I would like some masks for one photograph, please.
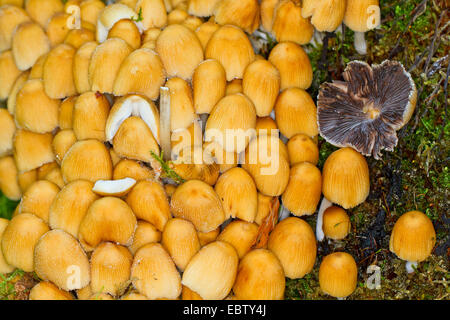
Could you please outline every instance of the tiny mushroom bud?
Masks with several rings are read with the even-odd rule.
[[[330,143],[339,147],[352,147],[366,156],[373,155],[375,159],[380,159],[382,149],[393,151],[398,141],[396,131],[402,128],[410,119],[416,106],[417,94],[415,84],[410,75],[399,62],[386,60],[382,64],[370,66],[366,62],[354,61],[348,64],[343,74],[345,82],[339,81],[322,84],[318,99],[318,123],[321,136]]]
[[[356,288],[358,271],[356,263],[354,259],[350,254],[343,252],[337,252],[328,255],[324,258],[320,266],[319,273],[319,283],[322,291],[334,297],[341,298],[341,299],[346,297],[353,293]]]
[[[390,251],[394,253],[401,259],[407,261],[406,268],[408,273],[415,272],[413,267],[417,267],[418,263],[427,259],[430,255],[436,242],[436,233],[432,222],[428,216],[419,211],[411,211],[402,215],[395,224],[391,234],[389,247]]]
[[[332,206],[327,208],[323,214],[323,229],[324,235],[328,238],[336,240],[344,239],[349,232],[351,227],[351,223],[349,218],[346,212],[341,208],[336,206]]]

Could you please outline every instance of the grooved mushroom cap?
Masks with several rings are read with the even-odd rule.
[[[320,135],[330,143],[339,147],[352,147],[364,155],[373,155],[375,159],[380,159],[382,149],[392,151],[397,144],[398,139],[395,132],[401,128],[410,120],[415,108],[417,97],[416,87],[410,75],[399,62],[386,60],[382,64],[370,66],[366,62],[356,61],[349,63],[343,74],[344,81],[336,81],[322,84],[318,98],[318,122]]]
[[[426,259],[431,253],[436,242],[436,234],[431,220],[423,213],[419,211],[411,211],[404,214],[398,219],[393,228],[390,240],[390,251],[394,253],[401,259],[413,262],[420,262]]]
[[[55,229],[44,234],[37,243],[34,252],[34,268],[37,274],[41,279],[50,281],[60,288],[67,291],[76,289],[80,289],[88,285],[90,281],[90,271],[89,261],[79,242],[71,235],[61,230]]]
[[[46,281],[42,281],[37,284],[31,289],[29,297],[30,300],[74,300],[73,296],[68,292],[60,289],[50,282]]]
[[[356,289],[358,269],[355,260],[350,254],[343,252],[337,252],[326,256],[321,263],[319,270],[319,282],[321,290],[330,295],[336,297],[341,298],[349,296]]]

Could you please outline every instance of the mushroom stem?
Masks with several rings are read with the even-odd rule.
[[[332,206],[332,202],[331,202],[326,198],[324,196],[320,205],[316,224],[316,237],[318,241],[322,241],[324,239],[323,224],[323,215],[326,209]]]
[[[367,46],[365,38],[365,33],[363,32],[355,32],[354,37],[354,45],[357,52],[362,55],[366,55],[367,53]]]
[[[343,297],[339,297],[336,299],[341,301],[346,299]]]
[[[165,161],[170,160],[171,158],[171,133],[170,100],[170,92],[168,87],[160,87],[160,136],[161,148],[163,152],[163,157]]]
[[[413,273],[416,268],[417,270],[418,263],[416,262],[407,261],[406,264],[406,269],[408,273]]]
[[[289,217],[290,215],[290,211],[283,205],[282,204],[280,210],[279,214],[279,218],[278,221],[281,221]]]

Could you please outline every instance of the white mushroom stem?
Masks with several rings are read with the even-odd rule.
[[[323,197],[322,201],[319,208],[316,225],[316,237],[318,241],[322,241],[323,240],[325,236],[323,230],[323,215],[326,209],[332,206],[332,202],[331,202],[325,197]]]
[[[161,148],[163,152],[163,156],[165,161],[170,160],[171,158],[171,133],[170,100],[170,93],[168,87],[160,87],[160,132]]]
[[[281,204],[281,209],[279,213],[279,219],[277,220],[281,221],[289,217],[290,215],[290,211],[285,207]]]
[[[343,297],[338,297],[337,300],[342,300],[340,301],[345,300],[347,299]]]
[[[418,263],[416,262],[407,261],[406,264],[406,269],[408,273],[413,273],[416,268],[417,270]]]
[[[367,46],[365,38],[365,33],[363,32],[355,32],[354,37],[354,45],[357,52],[362,55],[366,55],[367,53]]]

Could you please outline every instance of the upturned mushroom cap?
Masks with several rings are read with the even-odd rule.
[[[61,230],[51,230],[42,236],[37,243],[34,252],[34,269],[39,278],[50,281],[60,288],[67,291],[83,288],[89,284],[90,280],[89,265],[89,261],[79,242],[71,235]]]
[[[51,132],[58,127],[58,117],[60,102],[59,100],[50,98],[45,92],[44,87],[44,81],[35,79],[37,80],[29,80],[23,84],[22,88],[18,92],[16,97],[15,116],[16,125],[21,128],[37,133],[44,133]]]
[[[308,136],[304,134],[298,134],[290,138],[287,145],[291,167],[295,165],[302,162],[308,162],[314,165],[317,165],[319,158],[319,149],[316,143]]]
[[[214,9],[215,20],[218,24],[223,25],[228,25],[226,24],[234,25],[239,27],[248,33],[251,34],[258,28],[259,24],[260,15],[259,14],[259,4],[257,0],[246,0],[242,1],[228,0],[223,0],[218,2]]]
[[[61,164],[61,168],[64,180],[66,183],[80,179],[88,180],[95,183],[98,180],[110,180],[112,176],[112,164],[110,154],[104,144],[96,140],[84,140],[77,142],[68,150],[63,159]]]
[[[76,180],[64,186],[56,196],[51,204],[49,211],[49,224],[52,229],[61,229],[73,235],[74,237],[78,237],[78,232],[80,224],[84,217],[90,205],[99,198],[92,190],[93,183],[85,180]]]
[[[380,159],[382,149],[393,151],[398,141],[396,131],[403,127],[410,119],[416,106],[417,93],[415,85],[410,75],[399,62],[386,60],[382,64],[370,66],[366,62],[354,61],[348,64],[343,74],[344,81],[338,81],[322,84],[318,98],[318,122],[320,135],[330,143],[339,147],[352,147],[366,156],[373,155],[375,159]]]
[[[5,274],[12,272],[15,269],[14,266],[8,264],[5,259],[2,252],[1,247],[2,236],[9,222],[9,220],[2,218],[0,218],[0,273]]]
[[[226,81],[226,77],[225,70],[219,62],[213,59],[208,59],[199,64],[195,70],[193,76],[192,83],[194,104],[195,110],[197,114],[207,113],[209,114],[218,101],[225,95]]]
[[[132,244],[128,247],[130,251],[134,256],[138,250],[143,246],[149,243],[156,243],[161,241],[161,232],[158,230],[150,223],[140,219],[137,223],[137,227],[134,235]]]
[[[253,222],[257,212],[257,191],[256,186],[251,176],[242,168],[232,168],[220,176],[215,186],[215,190],[222,202],[226,217],[238,218],[248,222]]]
[[[164,4],[164,0],[138,0],[135,6],[136,10],[141,10],[142,16],[142,21],[143,29],[146,30],[150,28],[156,27],[161,28],[165,26],[167,22],[167,17],[166,8]]]
[[[8,50],[10,51],[5,51],[0,53],[0,101],[8,98],[11,91],[17,78],[20,76],[21,72],[17,67],[14,61],[12,51]]]
[[[211,37],[205,49],[205,58],[210,59],[214,59],[221,63],[225,70],[227,81],[230,81],[236,78],[242,79],[245,69],[255,58],[255,54],[251,44],[245,33],[238,27],[231,25],[225,25],[216,31]]]
[[[34,252],[35,246],[41,236],[47,232],[49,228],[45,222],[33,214],[24,213],[14,216],[4,231],[1,240],[2,252],[6,262],[10,265],[23,270],[26,272],[32,272],[34,269]]]
[[[79,47],[75,54],[73,62],[73,72],[74,82],[77,92],[81,94],[85,92],[90,91],[91,87],[89,80],[89,66],[91,57],[98,44],[93,41],[85,43]]]
[[[141,48],[131,53],[122,63],[115,79],[113,93],[117,96],[122,96],[131,92],[144,95],[153,100],[157,99],[159,95],[159,88],[164,85],[165,75],[165,71],[160,57],[152,50],[144,48]]]
[[[315,235],[309,224],[305,221],[299,218],[294,217],[290,217],[278,223],[270,235],[268,243],[268,249],[272,251],[279,259],[283,267],[286,277],[293,279],[301,278],[313,269],[316,258],[316,254],[317,248]]]
[[[14,31],[18,25],[24,22],[31,21],[30,17],[27,15],[26,11],[21,8],[17,6],[9,5],[2,5],[0,9],[0,52],[10,49],[12,41]]]
[[[36,215],[47,223],[48,223],[49,219],[49,213],[50,207],[54,199],[60,190],[58,186],[50,181],[44,180],[39,180],[32,184],[27,190],[24,194],[19,205],[19,213],[30,213]]]
[[[305,90],[309,88],[312,82],[313,74],[311,64],[308,56],[302,47],[292,42],[280,42],[271,51],[268,60],[277,68],[280,73],[281,79],[281,85],[280,89],[283,90],[287,88],[294,87],[300,88]]]
[[[370,190],[369,169],[365,158],[360,154],[351,148],[342,148],[332,153],[325,162],[322,173],[323,179],[323,194],[328,200],[341,206],[345,209],[353,208],[366,200]]]
[[[68,292],[60,289],[56,286],[50,282],[46,281],[41,281],[32,288],[29,295],[29,300],[74,300],[74,297]]]
[[[149,179],[152,180],[154,176],[152,169],[140,162],[132,160],[126,159],[122,159],[115,165],[113,173],[113,179],[118,180],[126,178],[132,178],[137,181]]]
[[[122,19],[130,19],[137,20],[138,16],[136,12],[130,7],[124,4],[120,3],[115,3],[107,6],[98,14],[96,32],[96,36],[97,42],[102,43],[106,40],[110,29],[113,27],[116,22]],[[142,23],[137,22],[136,24],[138,28],[142,29]]]
[[[136,183],[136,179],[128,178],[117,180],[97,180],[92,190],[96,193],[103,196],[112,196],[121,197],[127,194]]]
[[[202,17],[208,17],[213,15],[214,13],[214,9],[216,6],[220,1],[221,0],[190,0],[188,6],[188,13],[195,16]]]
[[[347,2],[346,0],[322,0],[318,1],[314,0],[303,0],[302,11],[302,16],[305,18],[311,17],[311,22],[318,31],[323,32],[332,32],[336,30],[343,21],[345,12],[346,12]]]
[[[365,32],[378,26],[377,24],[372,24],[368,22],[374,19],[370,17],[376,12],[372,12],[369,9],[370,6],[379,6],[379,0],[347,0],[347,2],[344,19],[344,23],[352,30],[356,32]],[[378,17],[375,21],[380,21],[379,16]]]
[[[315,213],[318,203],[319,203],[322,191],[322,177],[319,169],[312,164],[307,162],[303,162],[296,165],[291,168],[289,182],[282,196],[283,205],[296,216],[311,215]]]
[[[182,280],[182,284],[198,294],[205,300],[222,300],[229,294],[235,281],[239,259],[235,249],[228,243],[221,241],[215,241],[203,247],[190,261],[183,274]]]
[[[104,197],[93,202],[90,206],[80,225],[79,229],[78,238],[86,251],[91,251],[100,243],[104,241],[109,241],[126,246],[131,245],[137,222],[136,217],[131,209],[126,202],[118,198],[112,197]]]
[[[206,123],[205,138],[206,141],[215,141],[221,145],[225,151],[239,153],[245,150],[250,140],[255,134],[254,130],[256,122],[256,110],[251,100],[241,93],[226,96],[220,100],[212,110],[210,115]],[[232,138],[233,134],[236,138]]]
[[[135,254],[131,270],[131,277],[133,284],[140,293],[143,294],[152,300],[164,298],[169,299],[177,299],[181,293],[181,277],[174,263],[165,249],[158,243],[149,243],[138,250]]]
[[[283,0],[278,3],[274,9],[273,22],[271,29],[272,34],[274,34],[276,39],[278,42],[291,41],[300,45],[307,44],[311,39],[314,32],[314,28],[310,21],[302,16],[302,8],[296,1],[288,0]]]
[[[27,22],[18,26],[14,33],[12,41],[12,51],[15,62],[19,70],[26,70],[32,67],[40,56],[50,51],[50,42],[44,31],[37,23],[31,22]]]
[[[72,46],[65,44],[60,44],[52,49],[48,54],[43,67],[43,72],[44,88],[47,95],[53,99],[60,99],[77,94],[73,77],[73,61],[76,50]]]
[[[436,234],[431,220],[423,213],[419,211],[411,211],[402,215],[395,224],[391,234],[389,250],[394,253],[403,260],[414,262],[420,262],[428,258],[432,251],[436,242]]]
[[[243,258],[247,252],[249,252],[257,237],[258,233],[258,225],[249,222],[243,221],[236,219],[227,225],[222,231],[217,238],[217,240],[223,241],[228,243],[232,245],[235,249],[238,254],[239,259]]]
[[[92,55],[90,60],[88,74],[89,72],[89,81],[92,91],[98,91],[104,93],[113,93],[114,87],[114,82],[121,67],[122,63],[132,51],[132,48],[123,40],[119,38],[113,38],[107,40],[96,47]]]
[[[199,180],[189,180],[178,187],[172,197],[170,203],[171,211],[175,217],[183,218],[192,222],[198,231],[207,232],[214,230],[226,220],[226,217],[219,197],[211,186]]]
[[[110,109],[109,103],[106,97],[101,93],[88,91],[82,94],[76,99],[73,110],[73,123],[72,121],[73,131],[77,139],[77,140],[96,139],[100,141],[105,141],[106,139],[105,131],[106,123]]]
[[[349,218],[346,212],[342,208],[335,206],[331,206],[324,211],[323,218],[323,231],[326,237],[332,239],[337,240],[344,239],[350,231],[351,223]]]
[[[166,224],[162,234],[161,243],[168,252],[176,265],[182,273],[191,259],[200,249],[200,243],[194,225],[189,221],[179,218],[172,218]]]
[[[326,256],[321,263],[319,270],[319,282],[321,290],[334,297],[341,298],[349,296],[356,289],[358,269],[355,260],[350,254],[343,252],[337,252]]]
[[[144,180],[137,183],[129,193],[127,196],[126,200],[138,219],[141,219],[153,224],[159,231],[163,231],[165,225],[170,218],[171,214],[168,199],[163,187],[161,184],[155,181]]]
[[[168,77],[179,77],[185,80],[190,80],[195,69],[199,63],[203,61],[203,50],[200,42],[193,31],[182,25],[173,24],[175,25],[170,25],[163,30],[156,41],[156,51],[159,55],[162,61]]]
[[[97,247],[91,255],[90,264],[90,272],[91,278],[90,287],[93,292],[102,292],[117,296],[128,283],[130,277],[133,258],[128,249],[122,246],[108,242],[104,242]]]
[[[271,251],[264,249],[257,249],[251,251],[244,256],[240,262],[236,279],[233,289],[237,299],[248,300],[281,300],[284,298],[285,286],[285,278],[282,265],[276,256]]]
[[[288,88],[279,95],[275,107],[275,116],[278,127],[280,131],[285,137],[290,138],[297,134],[302,133],[312,137],[316,136],[318,133],[317,120],[317,110],[314,102],[307,92],[305,90],[298,88]]]
[[[41,134],[23,130],[17,130],[13,142],[13,153],[19,173],[23,173],[37,168],[43,165],[54,161],[54,155],[52,149],[52,133]]]
[[[26,0],[25,3],[25,9],[28,14],[33,20],[37,21],[40,25],[44,27],[47,23],[50,18],[55,14],[63,11],[64,6],[62,1],[58,0]]]

